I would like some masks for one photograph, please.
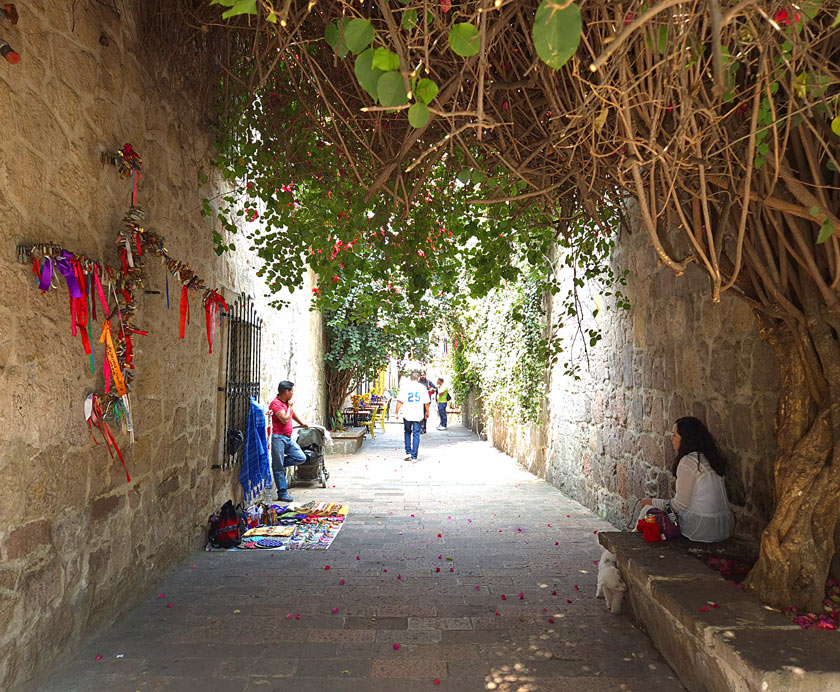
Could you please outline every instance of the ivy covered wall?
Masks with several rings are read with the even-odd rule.
[[[623,233],[610,259],[614,277],[626,277],[627,310],[624,295],[606,295],[599,280],[580,282],[568,263],[556,262],[563,289],[555,297],[546,296],[544,322],[565,349],[541,376],[528,375],[506,392],[501,375],[525,372],[518,360],[524,348],[522,335],[509,325],[510,306],[523,287],[511,287],[481,302],[473,322],[476,338],[461,355],[470,365],[460,367],[469,375],[460,394],[465,403],[465,423],[486,435],[493,443],[568,494],[619,526],[628,525],[637,499],[648,496],[667,496],[672,492],[670,430],[676,417],[693,414],[705,420],[733,464],[727,482],[738,521],[737,532],[757,536],[770,516],[773,499],[772,463],[775,455],[773,427],[777,397],[777,364],[774,354],[758,334],[752,313],[740,302],[726,296],[720,304],[712,304],[706,279],[692,267],[680,278],[658,263],[643,233]],[[518,391],[544,388],[545,395],[533,420],[510,406]],[[565,290],[579,281],[577,306],[570,316]],[[506,355],[492,355],[493,343]]]

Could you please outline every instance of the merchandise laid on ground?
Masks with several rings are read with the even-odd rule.
[[[208,542],[205,551],[278,550],[327,550],[341,530],[350,507],[337,502],[310,502],[304,505],[266,505],[262,503],[250,506],[242,512],[242,517],[247,529],[243,531],[241,541],[238,546],[227,548],[215,547]]]

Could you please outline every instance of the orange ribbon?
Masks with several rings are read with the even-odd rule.
[[[105,343],[105,348],[106,356],[110,366],[111,374],[118,395],[123,396],[128,392],[122,374],[115,347],[113,343],[110,321],[106,319],[103,322],[103,327],[99,343]]]

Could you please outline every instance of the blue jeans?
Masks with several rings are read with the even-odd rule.
[[[446,410],[447,406],[446,402],[437,402],[438,410],[440,421],[440,426],[443,428],[447,428],[448,420]]]
[[[410,421],[404,419],[404,433],[405,449],[406,455],[410,455],[413,459],[417,458],[420,440],[421,421]]]
[[[285,471],[286,467],[299,465],[306,462],[306,456],[296,442],[292,441],[289,436],[273,434],[271,436],[271,447],[272,469],[278,495],[281,495],[287,491],[287,483]]]

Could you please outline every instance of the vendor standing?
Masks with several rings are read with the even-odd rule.
[[[289,381],[280,381],[278,388],[278,394],[268,407],[272,417],[271,453],[273,474],[278,494],[277,501],[290,502],[294,499],[289,495],[285,471],[286,467],[299,465],[306,462],[306,457],[298,444],[291,439],[294,421],[304,428],[309,427],[299,419],[293,409],[292,402],[294,384]]]

